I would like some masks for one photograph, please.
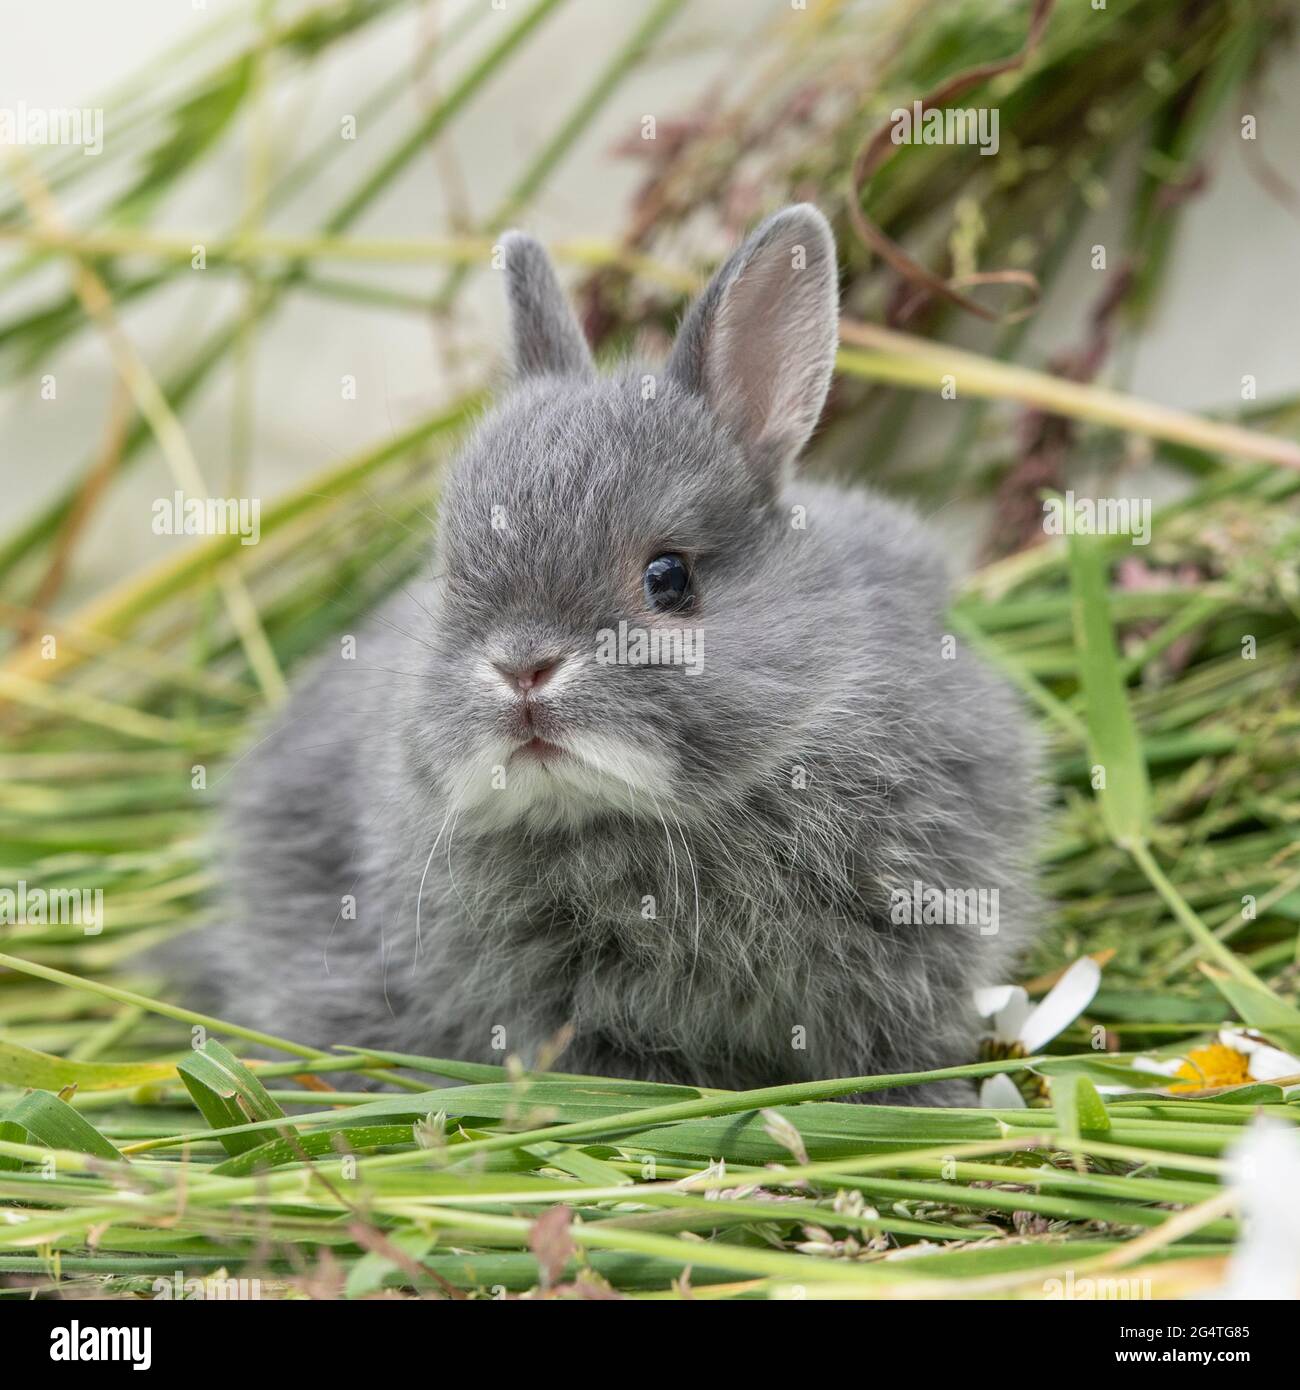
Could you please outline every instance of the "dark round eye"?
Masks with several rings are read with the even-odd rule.
[[[643,585],[648,605],[661,612],[687,607],[691,600],[690,575],[685,562],[679,554],[669,553],[654,558],[647,566],[643,578]]]

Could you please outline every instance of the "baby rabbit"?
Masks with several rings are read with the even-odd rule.
[[[517,232],[502,240],[516,380],[449,469],[428,574],[386,604],[356,636],[355,660],[328,653],[300,681],[286,710],[235,770],[227,820],[227,923],[199,936],[187,966],[218,1013],[306,1043],[367,1045],[453,1058],[535,1062],[557,1035],[569,1034],[559,1069],[727,1088],[942,1067],[975,1059],[974,987],[1004,980],[1037,915],[1027,855],[1036,807],[1031,730],[1007,688],[943,633],[947,589],[940,543],[910,511],[878,496],[791,476],[827,398],[837,341],[836,247],[823,215],[803,204],[770,217],[726,263],[686,316],[667,364],[599,375],[543,249]],[[953,1083],[868,1095],[901,1103],[969,1103],[970,1089]],[[954,902],[992,904],[992,910],[954,922]]]

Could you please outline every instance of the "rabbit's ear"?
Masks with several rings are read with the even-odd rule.
[[[593,375],[594,369],[591,353],[578,322],[557,279],[550,258],[537,240],[514,230],[501,238],[511,322],[513,364],[517,375]]]
[[[833,234],[824,216],[810,204],[792,206],[766,220],[726,262],[684,319],[668,364],[669,373],[689,389],[703,396],[746,445],[776,470],[788,463],[806,443],[820,416],[829,389],[837,341],[838,305],[837,269]]]

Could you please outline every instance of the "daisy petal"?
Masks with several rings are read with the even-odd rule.
[[[1027,1108],[1026,1102],[1015,1084],[1007,1074],[999,1073],[985,1079],[981,1085],[979,1095],[979,1106],[986,1108],[1011,1109]]]
[[[1019,1031],[1019,1039],[1029,1054],[1035,1053],[1047,1042],[1056,1037],[1088,1007],[1100,986],[1101,968],[1089,957],[1083,957],[1073,963],[1056,984],[1024,1021]]]
[[[1271,1081],[1281,1077],[1300,1074],[1300,1059],[1273,1046],[1242,1028],[1220,1029],[1219,1039],[1225,1045],[1233,1048],[1249,1058],[1249,1072],[1252,1079],[1258,1081]]]
[[[1016,1042],[1021,1029],[1030,1012],[1030,1006],[1027,992],[1020,986],[1006,986],[995,989],[976,991],[978,1009],[980,996],[996,996],[992,1001],[994,1006],[985,1013],[986,1018],[991,1015],[990,1031],[999,1042]]]
[[[1164,1059],[1137,1057],[1130,1064],[1133,1069],[1167,1077],[1176,1076],[1187,1060],[1182,1057]]]
[[[1237,1195],[1244,1231],[1231,1260],[1228,1280],[1218,1296],[1226,1298],[1293,1299],[1300,1295],[1300,1142],[1290,1126],[1274,1119],[1261,1117],[1254,1120],[1227,1154],[1228,1178]]]
[[[1294,1076],[1300,1074],[1300,1060],[1278,1049],[1266,1044],[1257,1044],[1250,1056],[1249,1065],[1250,1076],[1255,1080],[1263,1082],[1272,1081],[1285,1076]]]
[[[1025,992],[1017,986],[1003,985],[975,989],[973,993],[975,1009],[979,1017],[988,1018],[1004,1009],[1018,991],[1022,996]]]

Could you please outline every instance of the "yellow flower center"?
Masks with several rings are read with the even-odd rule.
[[[1249,1057],[1224,1043],[1215,1043],[1204,1047],[1191,1050],[1175,1075],[1184,1079],[1168,1087],[1172,1092],[1190,1091],[1241,1084],[1251,1080],[1248,1067]]]

